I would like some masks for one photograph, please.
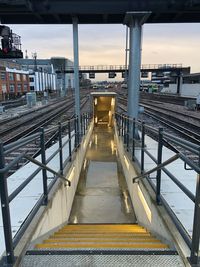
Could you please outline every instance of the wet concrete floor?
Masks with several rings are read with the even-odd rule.
[[[86,157],[77,189],[70,217],[69,222],[70,223],[135,223],[136,219],[127,188],[125,180],[116,152],[116,147],[113,129],[104,126],[94,127],[94,130],[92,136],[86,155]]]

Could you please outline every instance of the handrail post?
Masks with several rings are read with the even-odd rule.
[[[45,137],[44,128],[41,128],[40,131],[41,132],[40,137],[40,142],[41,154],[41,158],[42,164],[46,165],[46,159],[45,142]],[[42,169],[43,183],[43,189],[44,193],[43,191],[44,196],[43,201],[43,205],[47,205],[48,201],[48,195],[47,178],[47,173],[46,169]]]
[[[124,134],[124,116],[122,114],[122,138]]]
[[[12,240],[11,220],[10,215],[10,210],[8,197],[7,178],[6,178],[4,173],[0,173],[0,193],[1,205],[2,213],[3,227],[5,240],[6,254],[7,263],[11,265],[13,264],[15,260],[14,257],[14,252]],[[3,144],[0,140],[0,169],[3,169],[5,166],[4,151]]]
[[[197,176],[196,189],[195,205],[194,212],[193,226],[192,241],[191,252],[190,259],[191,263],[195,265],[196,264],[198,263],[199,242],[200,240],[200,229],[199,225],[200,217],[200,174],[199,172]],[[200,150],[199,152],[199,166],[200,164]]]
[[[74,119],[74,127],[75,135],[75,139],[74,144],[76,150],[77,144],[77,127],[76,116]]]
[[[86,131],[85,117],[85,114],[83,114],[83,135],[85,135]]]
[[[129,127],[130,129],[129,124],[129,116],[127,119],[127,141],[126,139],[127,147],[127,151],[129,151],[129,129],[130,131]]]
[[[68,124],[68,133],[69,143],[68,141],[69,148],[68,146],[69,150],[69,161],[73,160],[72,159],[72,155],[71,144],[71,123],[69,119]]]
[[[80,131],[81,131],[79,135],[81,139],[83,135],[83,116],[81,113],[80,118]]]
[[[126,129],[126,123],[127,125],[126,121],[126,117],[124,117],[124,144],[126,144],[126,134],[127,136]]]
[[[133,118],[132,129],[132,161],[136,160],[135,159],[135,118]]]
[[[117,120],[118,132],[119,137],[121,134],[121,115],[116,114],[117,116]]]
[[[77,148],[79,146],[80,142],[80,133],[79,120],[77,116],[76,118],[75,122],[76,120],[76,123],[77,127],[76,125],[77,132]]]
[[[162,156],[163,140],[163,128],[161,127],[159,127],[158,142],[158,146],[157,161],[157,165],[160,165],[162,162]],[[162,170],[160,168],[157,172],[156,179],[156,200],[157,204],[160,204],[160,198],[161,182],[161,174]]]
[[[141,137],[141,174],[143,174],[144,170],[144,157],[145,141],[145,122],[142,122],[141,129],[142,136]]]
[[[60,165],[60,172],[63,176],[63,154],[62,139],[62,126],[60,121],[59,123],[59,128],[58,126],[59,134],[59,151]]]

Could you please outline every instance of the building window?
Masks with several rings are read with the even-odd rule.
[[[6,80],[6,73],[5,72],[1,72],[0,76],[1,74],[1,80]]]
[[[16,76],[16,80],[19,81],[20,81],[20,74],[17,73]]]
[[[14,79],[14,73],[9,73],[9,80],[13,81]]]
[[[30,77],[29,80],[30,82],[34,82],[34,77]]]
[[[2,84],[2,92],[5,93],[7,92],[6,84]]]
[[[22,90],[22,86],[23,85],[19,84],[17,86],[17,92],[21,92]]]
[[[24,90],[23,88],[24,92],[27,92],[28,88],[28,85],[26,84],[24,84]]]
[[[23,74],[23,81],[26,81],[27,79],[25,74]]]
[[[34,86],[30,86],[30,90],[33,91],[34,91]]]
[[[15,88],[13,84],[12,83],[9,87],[9,89],[10,93],[14,93],[15,92]]]

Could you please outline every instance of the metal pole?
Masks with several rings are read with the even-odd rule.
[[[163,139],[162,141],[163,137],[163,128],[161,127],[159,127],[158,145],[158,150],[157,161],[157,165],[160,165],[162,162],[162,155]],[[161,174],[162,170],[160,168],[157,172],[156,179],[157,183],[156,181],[156,198],[157,204],[160,204],[160,197],[161,181]]]
[[[126,139],[127,147],[127,151],[129,151],[129,127],[130,129],[129,124],[129,118],[127,118],[127,141]]]
[[[127,84],[128,76],[128,65],[127,67],[128,63],[128,28],[126,25],[126,41],[125,56],[125,75],[124,80]]]
[[[141,54],[142,26],[139,22],[139,19],[135,18],[136,19],[132,18],[130,21],[129,25],[130,29],[130,39],[129,60],[129,65],[128,86],[128,117],[133,118],[138,119],[139,101],[140,78],[141,60]]]
[[[46,165],[46,160],[45,145],[45,141],[44,128],[41,128],[40,142],[41,152],[41,156],[42,164]],[[43,178],[43,188],[44,194],[43,205],[47,205],[48,201],[48,195],[47,178],[47,173],[46,169],[44,169],[42,170]]]
[[[78,119],[78,131],[80,134],[80,96],[79,79],[79,56],[78,39],[78,21],[77,17],[73,17],[73,41],[74,59],[74,75],[75,93],[75,113]]]
[[[192,264],[197,264],[198,262],[199,245],[200,235],[200,229],[199,225],[200,217],[200,173],[198,173],[196,187],[196,192],[195,205],[194,214],[193,225],[192,242],[191,253],[190,260]],[[200,150],[199,152],[199,167],[200,165]]]
[[[12,265],[14,262],[14,253],[12,240],[11,221],[10,216],[10,212],[8,196],[7,179],[4,174],[5,173],[0,173],[0,191],[1,205],[2,213],[3,227],[5,240],[6,252],[7,263]],[[3,144],[4,143],[0,142],[0,169],[3,169],[5,166],[4,153]]]
[[[60,172],[63,176],[63,155],[62,140],[62,126],[60,121],[59,123],[59,128],[58,126],[59,134],[59,146],[60,152],[59,150],[60,164]]]
[[[71,144],[71,122],[69,119],[68,124],[68,131],[69,145],[69,159],[71,162],[72,157]]]
[[[136,160],[135,159],[135,119],[133,119],[132,130],[132,161]]]
[[[142,127],[141,125],[142,129],[141,127],[142,134],[141,143],[141,174],[143,174],[144,170],[144,155],[145,141],[145,124],[146,123],[142,122]]]

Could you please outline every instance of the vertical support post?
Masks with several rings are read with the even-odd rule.
[[[132,130],[132,161],[136,160],[135,159],[135,120],[133,117]]]
[[[159,166],[162,162],[162,154],[163,142],[162,138],[163,140],[163,128],[161,127],[159,127],[158,145],[157,162],[157,163]],[[160,204],[160,197],[161,181],[161,174],[162,170],[160,168],[157,172],[156,179],[156,198],[157,204]]]
[[[125,56],[125,71],[124,75],[125,74],[124,80],[127,84],[128,76],[128,63],[127,65],[128,61],[128,28],[126,25],[126,41]]]
[[[124,116],[122,114],[122,138],[124,134]]]
[[[145,140],[145,122],[142,122],[141,129],[142,136],[141,139],[141,174],[143,174],[144,170],[144,156]]]
[[[77,146],[77,129],[76,116],[74,119],[74,124],[75,138],[75,142],[74,143],[76,149]]]
[[[78,19],[77,17],[73,17],[73,42],[74,60],[74,76],[75,94],[75,113],[78,119],[77,126],[78,124],[78,131],[80,134],[80,96],[79,79],[79,55],[78,38]]]
[[[129,117],[137,119],[138,118],[139,100],[140,79],[141,59],[141,42],[142,30],[142,26],[139,19],[136,17],[131,17],[130,20],[129,24],[130,32],[130,40],[129,61],[129,65],[128,86],[128,115]]]
[[[44,128],[41,128],[40,131],[41,132],[40,137],[40,142],[41,154],[41,158],[42,164],[46,165],[46,158],[45,143],[45,139]],[[47,173],[46,169],[42,169],[43,181],[43,192],[44,196],[43,201],[43,205],[47,205],[48,201],[48,195],[47,178]]]
[[[126,138],[127,132],[126,131],[127,119],[128,118],[124,117],[124,144],[126,144]]]
[[[75,122],[76,121],[77,136],[77,148],[79,146],[80,142],[80,132],[81,128],[80,125],[80,121],[77,115]]]
[[[192,242],[190,259],[191,263],[196,265],[198,262],[199,245],[200,235],[200,229],[199,225],[200,215],[200,175],[199,173],[197,179],[196,192],[195,205],[194,214],[193,225]]]
[[[62,140],[62,126],[60,121],[59,123],[59,128],[58,126],[59,134],[59,150],[60,148],[59,152],[60,164],[60,172],[63,176],[63,155]]]
[[[129,151],[129,127],[130,129],[129,124],[129,118],[127,118],[127,138],[126,142],[127,146],[127,151]]]
[[[197,174],[196,190],[195,205],[194,212],[193,227],[192,240],[191,253],[190,258],[190,262],[195,265],[197,265],[199,260],[198,259],[199,248],[200,234],[200,229],[199,225],[200,217],[200,173]],[[200,150],[199,152],[199,167],[200,165]]]
[[[6,251],[6,255],[7,263],[11,265],[14,263],[14,253],[12,239],[11,223],[10,212],[8,196],[7,179],[4,173],[0,173],[0,194],[1,204],[2,214],[3,226],[5,242]],[[5,166],[4,151],[2,142],[0,142],[0,169],[3,169]]]
[[[71,122],[69,119],[68,124],[68,133],[69,143],[68,141],[69,146],[68,148],[69,150],[69,161],[73,160],[72,159],[72,155],[71,142]],[[75,133],[75,137],[76,139],[76,135]]]
[[[86,117],[84,113],[83,115],[83,133],[85,136],[86,130],[86,119],[85,121]]]
[[[179,72],[177,78],[177,94],[180,95],[181,95],[182,84],[183,80],[182,73]]]

